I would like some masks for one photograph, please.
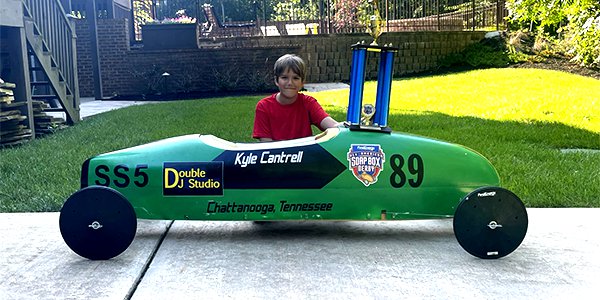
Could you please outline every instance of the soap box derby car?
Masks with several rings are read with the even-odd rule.
[[[319,135],[295,140],[263,143],[234,143],[209,135],[189,135],[172,138],[92,157],[82,164],[81,189],[69,197],[61,210],[59,225],[64,240],[74,252],[89,259],[111,259],[126,250],[136,235],[137,219],[186,220],[237,220],[260,221],[289,220],[402,220],[452,218],[455,235],[460,245],[469,253],[481,258],[498,258],[509,254],[517,248],[525,237],[528,221],[525,207],[516,195],[500,186],[498,173],[486,158],[471,149],[455,144],[403,133],[394,133],[386,126],[391,80],[391,62],[395,48],[353,45],[353,64],[348,119],[345,126],[329,129]],[[379,83],[376,107],[366,105],[361,114],[364,62],[366,50],[381,52]]]

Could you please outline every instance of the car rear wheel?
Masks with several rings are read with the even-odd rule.
[[[134,239],[137,227],[137,220],[133,207],[122,194],[112,188],[101,186],[91,186],[80,190],[71,195],[64,204],[60,213],[59,225],[62,237],[66,243],[74,252],[83,257],[93,260],[106,260],[117,256],[126,250]]]
[[[498,187],[484,187],[469,193],[459,204],[455,212],[453,224],[455,235],[460,245],[469,253],[477,257],[485,259],[492,259],[504,257],[517,249],[525,237],[528,226],[528,217],[526,209],[521,200],[513,193],[506,189]]]

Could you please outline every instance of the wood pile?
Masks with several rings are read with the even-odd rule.
[[[58,130],[66,127],[65,122],[63,118],[54,117],[46,114],[44,110],[50,106],[47,103],[42,101],[32,101],[33,114],[34,118],[34,122],[36,137],[38,137],[49,134],[53,133]]]
[[[16,102],[14,96],[14,90],[17,86],[13,83],[5,82],[0,78],[0,147],[19,145],[30,140],[33,136],[33,131],[29,126],[27,119],[27,102]],[[49,108],[48,104],[42,101],[32,101],[34,123],[36,138],[44,135],[53,133],[57,130],[66,127],[64,119],[48,115],[43,111],[47,108]]]
[[[15,84],[6,82],[0,79],[0,146],[9,146],[21,144],[32,138],[32,130],[27,127],[25,120],[28,118],[21,113],[26,111],[26,102],[15,102],[14,95]]]

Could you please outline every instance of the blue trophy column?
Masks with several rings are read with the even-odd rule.
[[[364,85],[366,59],[367,49],[363,48],[353,47],[352,61],[350,83],[350,88],[349,103],[347,115],[347,121],[353,125],[360,125],[360,118]]]
[[[390,95],[391,91],[393,62],[394,58],[394,51],[383,50],[380,55],[380,60],[378,76],[378,80],[375,113],[373,121],[374,125],[381,127],[386,127],[389,113]]]

